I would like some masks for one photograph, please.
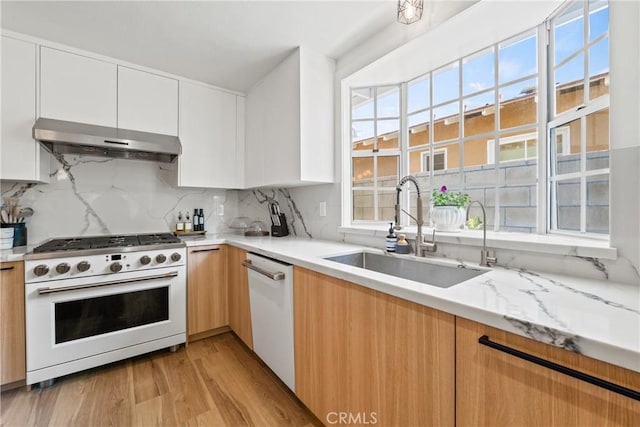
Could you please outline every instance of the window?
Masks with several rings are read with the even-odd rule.
[[[443,170],[446,168],[447,160],[447,149],[438,149],[434,150],[433,157],[434,157],[433,166],[433,170]],[[421,168],[421,172],[429,172],[431,169],[431,157],[429,153],[425,152],[422,155]]]
[[[608,5],[606,1],[579,0],[566,5],[558,15],[537,27],[447,64],[400,85],[352,90],[352,221],[390,221],[394,219],[395,185],[400,176],[414,175],[421,186],[426,219],[432,191],[446,185],[451,191],[464,191],[486,206],[488,228],[496,231],[608,233],[608,85]],[[411,186],[401,200],[403,208],[414,214],[416,209]],[[381,100],[393,98],[393,108],[387,115],[378,110]],[[549,45],[542,40],[548,29],[550,36]],[[404,214],[400,221],[405,225],[412,223]]]
[[[607,1],[573,2],[551,21],[551,38],[549,56],[553,71],[553,112],[550,116],[549,128],[550,144],[549,185],[550,203],[549,222],[551,231],[609,234],[609,81],[608,10]]]
[[[537,159],[537,140],[538,136],[537,132],[532,132],[532,133],[501,138],[500,143],[501,146],[499,150],[500,162]],[[487,143],[487,163],[491,164],[495,162],[495,141],[490,139]],[[557,135],[560,137],[563,135]]]
[[[399,137],[400,125],[400,86],[395,86],[355,89],[351,90],[352,120],[351,137],[352,159],[352,221],[382,221],[394,217],[395,191],[399,176],[400,141]]]

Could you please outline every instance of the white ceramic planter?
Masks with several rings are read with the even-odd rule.
[[[462,230],[465,219],[465,209],[461,207],[451,206],[433,206],[431,212],[431,219],[436,231],[451,232],[459,232]]]

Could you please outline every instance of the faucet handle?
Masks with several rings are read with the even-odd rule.
[[[480,264],[487,267],[491,267],[491,266],[496,264],[497,262],[497,258],[494,253],[488,250],[483,250],[481,253],[481,262]]]
[[[437,250],[437,245],[435,241],[435,230],[434,228],[432,235],[432,239],[429,243],[423,236],[423,240],[424,241],[420,242],[420,247],[422,251],[429,252],[436,252]]]

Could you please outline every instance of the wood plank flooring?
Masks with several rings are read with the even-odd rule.
[[[51,387],[44,389],[34,388],[29,393],[23,388],[2,393],[0,400],[1,410],[0,425],[5,426],[195,426],[321,426],[319,422],[272,372],[231,333],[224,334],[194,342],[174,353],[162,351],[63,377]]]

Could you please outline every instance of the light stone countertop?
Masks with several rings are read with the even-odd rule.
[[[217,244],[228,244],[331,276],[352,282],[369,288],[556,346],[619,366],[640,372],[640,285],[623,284],[529,271],[493,267],[486,273],[446,289],[322,259],[326,257],[358,252],[363,250],[383,254],[382,250],[330,241],[291,237],[280,238],[264,237],[247,237],[230,234],[208,234],[204,236],[183,238],[188,247]],[[0,262],[20,261],[34,247],[28,246],[0,251]],[[423,261],[444,265],[466,265],[458,261],[428,256]],[[470,267],[478,267],[471,263],[465,263]],[[392,256],[410,257],[405,255]]]
[[[19,247],[15,247],[11,249],[4,249],[0,250],[0,262],[5,262],[22,261],[25,254],[33,249],[34,246],[21,246]]]
[[[446,289],[338,263],[322,258],[365,250],[382,254],[384,251],[336,242],[297,238],[245,237],[237,235],[208,235],[204,237],[185,239],[187,247],[226,243],[321,273],[342,279],[376,290],[559,347],[616,365],[640,372],[640,286],[616,283],[528,271],[493,267],[486,273]],[[429,256],[423,260],[444,265],[461,265],[461,262]],[[478,267],[467,262],[468,267]]]

